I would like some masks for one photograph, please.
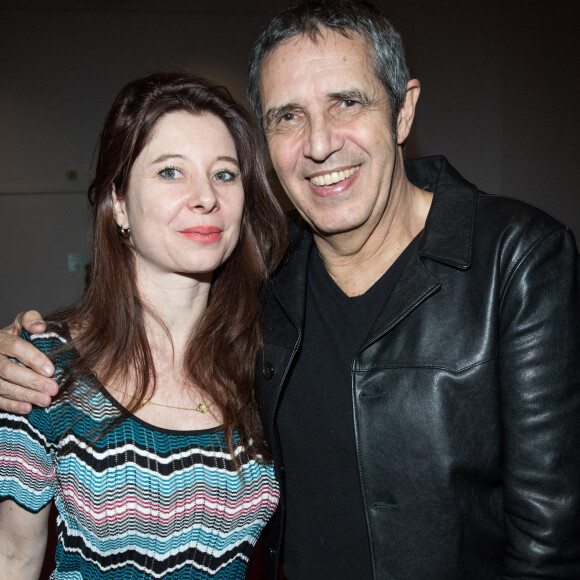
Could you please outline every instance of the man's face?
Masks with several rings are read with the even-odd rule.
[[[260,81],[265,131],[273,165],[286,192],[299,211],[317,234],[324,236],[368,229],[369,236],[381,221],[389,200],[397,150],[393,135],[388,95],[372,70],[365,46],[356,33],[349,39],[331,30],[324,30],[323,36],[314,42],[307,37],[294,37],[277,47],[264,59]]]

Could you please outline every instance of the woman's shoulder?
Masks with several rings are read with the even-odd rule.
[[[63,369],[70,359],[72,342],[68,328],[64,324],[56,322],[48,321],[46,331],[39,333],[30,333],[24,330],[21,334],[22,338],[29,342],[50,358],[54,365],[56,370]]]
[[[48,321],[46,325],[47,326],[45,331],[40,333],[30,333],[24,330],[21,335],[24,339],[34,344],[38,348],[44,352],[50,351],[57,347],[60,347],[70,341],[70,335],[68,329],[64,324],[52,321]]]

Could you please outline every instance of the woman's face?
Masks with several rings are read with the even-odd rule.
[[[126,196],[121,199],[113,197],[115,218],[118,226],[131,229],[131,241],[135,249],[137,272],[149,276],[172,274],[201,275],[202,279],[210,279],[212,272],[230,256],[239,238],[244,202],[244,196],[237,153],[233,139],[222,120],[213,114],[205,113],[197,115],[184,111],[165,114],[157,123],[147,144],[135,161],[131,170]]]

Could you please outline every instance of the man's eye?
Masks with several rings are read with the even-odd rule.
[[[346,108],[352,107],[358,104],[358,101],[357,101],[350,99],[346,99],[341,102],[341,105]]]
[[[180,174],[180,172],[177,168],[173,167],[166,167],[158,172],[158,176],[159,174],[163,179],[168,180],[173,180],[177,178]]]
[[[290,112],[292,111],[272,113],[266,120],[265,125],[265,132],[277,132],[291,130],[300,126],[304,121],[304,115],[299,111]]]

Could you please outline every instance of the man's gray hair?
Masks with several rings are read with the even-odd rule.
[[[314,41],[321,37],[324,27],[333,30],[348,38],[352,37],[352,33],[356,33],[366,45],[373,69],[377,78],[385,88],[390,102],[393,126],[395,134],[398,113],[406,95],[406,87],[410,77],[400,36],[388,20],[370,2],[353,0],[299,0],[292,3],[269,23],[259,36],[252,49],[249,65],[248,96],[252,107],[263,129],[260,88],[260,73],[264,57],[278,46],[292,37],[305,35]]]

